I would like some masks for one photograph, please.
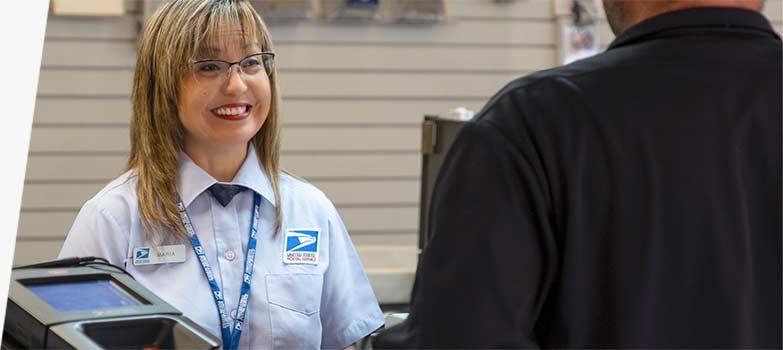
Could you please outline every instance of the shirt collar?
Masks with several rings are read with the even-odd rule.
[[[178,176],[178,191],[185,207],[188,207],[196,197],[218,181],[197,165],[193,161],[187,154],[180,150],[179,153]],[[245,160],[232,181],[228,184],[234,184],[246,187],[261,195],[265,199],[274,206],[276,205],[271,184],[268,178],[263,170],[252,142],[248,146],[248,152]]]
[[[736,8],[700,7],[668,12],[643,21],[623,31],[613,41],[609,47],[611,49],[649,38],[649,37],[664,31],[676,29],[731,29],[750,31],[773,36],[780,39],[766,18],[761,14],[755,11]]]

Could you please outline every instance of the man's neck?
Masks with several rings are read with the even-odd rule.
[[[625,14],[623,16],[623,21],[616,21],[612,28],[615,33],[618,34],[627,29],[645,20],[665,13],[692,8],[713,7],[736,8],[756,11],[760,11],[763,6],[764,2],[759,0],[692,0],[670,1],[650,1],[628,0],[620,0],[629,2],[621,4],[618,9]]]

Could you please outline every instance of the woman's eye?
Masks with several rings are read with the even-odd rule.
[[[246,59],[243,63],[243,66],[246,67],[255,67],[260,65],[260,62],[258,58],[253,57],[253,58]]]
[[[213,72],[220,71],[221,69],[219,65],[215,63],[209,62],[204,62],[206,63],[201,63],[198,67],[198,71],[203,72]]]

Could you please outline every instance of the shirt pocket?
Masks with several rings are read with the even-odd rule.
[[[270,319],[273,341],[274,349],[315,349],[320,348],[321,336],[320,308],[323,280],[322,274],[295,273],[266,275],[266,281],[268,300],[270,307]]]

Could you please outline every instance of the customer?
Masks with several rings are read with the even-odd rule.
[[[781,348],[781,122],[783,106],[781,40],[759,11],[763,0],[640,1],[604,0],[608,21],[618,36],[601,55],[513,81],[490,100],[474,121],[465,125],[442,167],[433,196],[430,220],[432,239],[423,255],[416,278],[409,327],[414,336],[408,346],[426,348],[660,348]]]

